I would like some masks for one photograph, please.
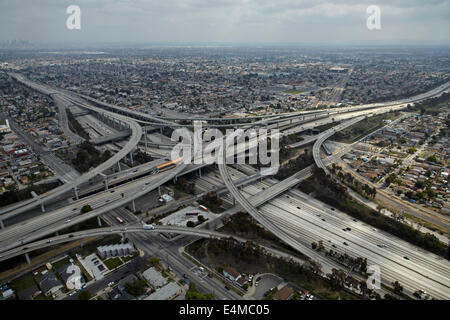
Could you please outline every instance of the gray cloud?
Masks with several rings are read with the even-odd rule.
[[[159,41],[176,42],[180,41],[231,42],[315,42],[325,43],[385,41],[390,42],[430,42],[450,45],[450,0],[380,0],[376,1],[344,0],[329,1],[321,0],[145,0],[2,0],[0,3],[0,41],[15,39],[29,40],[33,42],[95,43],[102,42],[150,42]],[[67,5],[78,4],[82,11],[82,29],[69,31],[65,26],[67,16],[65,12]],[[370,31],[366,29],[366,7],[373,4],[381,7],[382,30]]]

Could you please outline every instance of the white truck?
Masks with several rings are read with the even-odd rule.
[[[143,229],[148,230],[154,230],[155,228],[153,224],[143,224]]]

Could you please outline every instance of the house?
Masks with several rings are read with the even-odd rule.
[[[157,271],[154,267],[151,267],[143,272],[142,275],[147,281],[147,282],[155,288],[159,288],[164,286],[168,283],[167,279],[162,276],[161,273]]]
[[[182,290],[180,286],[179,286],[174,282],[170,282],[153,293],[144,299],[145,300],[170,300],[174,298],[180,294]]]
[[[13,289],[8,289],[2,292],[0,297],[3,299],[8,300],[6,299],[11,299],[11,300],[15,298],[16,297],[14,292]]]
[[[287,300],[293,295],[294,291],[292,288],[287,285],[286,285],[283,287],[274,294],[273,299],[274,300]]]
[[[110,257],[122,256],[127,255],[132,255],[135,251],[135,249],[131,243],[120,243],[122,244],[118,244],[102,246],[97,247],[97,251],[100,257],[103,259]]]
[[[36,284],[18,293],[18,298],[21,300],[31,300],[40,294],[41,294],[41,292]]]
[[[57,271],[64,283],[66,286],[70,277],[75,271],[73,270],[69,270],[69,267],[73,265],[69,263],[70,264],[67,264],[62,267]],[[80,279],[80,283],[82,286],[85,282],[85,280],[82,275]],[[73,282],[74,279],[70,281]]]
[[[55,293],[63,287],[62,283],[57,279],[56,275],[52,272],[48,272],[42,276],[39,280],[39,285],[44,295],[48,296]]]
[[[223,273],[225,277],[233,281],[237,281],[241,276],[234,268],[230,267],[226,267],[223,269]]]

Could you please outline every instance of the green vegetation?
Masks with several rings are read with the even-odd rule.
[[[139,296],[145,293],[146,292],[145,288],[146,284],[146,281],[142,279],[138,279],[131,283],[129,282],[128,281],[125,285],[125,290],[130,294],[134,296]]]
[[[339,142],[351,143],[386,125],[385,120],[392,120],[397,118],[401,115],[399,111],[393,111],[395,112],[390,112],[379,115],[368,117],[358,122],[347,128],[335,133],[332,139]]]
[[[279,180],[281,180],[291,176],[301,170],[314,163],[314,160],[311,153],[310,155],[308,152],[305,148],[305,152],[301,155],[296,158],[291,160],[286,164],[282,166],[274,177]]]
[[[107,149],[102,155],[89,141],[85,141],[78,145],[78,150],[75,158],[71,161],[76,170],[83,173],[88,171],[92,168],[97,166],[106,161],[111,157],[111,152]]]
[[[417,230],[393,218],[385,216],[351,198],[347,192],[347,188],[338,183],[328,175],[320,168],[315,168],[313,176],[298,187],[305,193],[314,193],[314,196],[321,201],[333,206],[355,218],[375,227],[385,231],[413,244],[436,254],[450,259],[448,252],[448,247],[440,242],[435,236],[429,233],[424,234]]]
[[[175,184],[175,187],[182,191],[186,193],[193,194],[191,195],[195,194],[195,183],[190,182],[185,179],[186,178],[180,177],[182,178],[178,178]]]
[[[274,273],[281,277],[286,281],[291,282],[311,292],[319,298],[330,299],[360,299],[361,297],[341,286],[333,285],[328,279],[324,277],[321,269],[321,265],[313,261],[309,261],[302,265],[290,258],[283,258],[270,254],[263,248],[250,241],[245,243],[239,242],[230,238],[225,240],[207,239],[202,239],[195,242],[186,247],[187,251],[198,259],[203,260],[207,263],[213,263],[217,264],[222,263],[230,265],[234,267],[238,264],[237,268],[240,272],[247,273]],[[374,293],[371,291],[366,291],[366,298]],[[216,269],[221,270],[217,265]],[[346,279],[348,283],[351,279]]]
[[[70,257],[65,257],[65,258],[60,260],[53,263],[52,262],[52,266],[53,270],[58,270],[62,267],[70,263]]]
[[[0,207],[5,206],[21,201],[32,198],[31,192],[34,191],[38,195],[46,192],[55,188],[61,184],[57,182],[44,184],[36,185],[32,185],[25,189],[19,190],[15,187],[10,190],[3,193],[0,197]]]
[[[29,273],[17,278],[10,282],[10,286],[14,291],[18,293],[36,284],[33,277],[30,273]]]
[[[148,265],[152,267],[156,267],[160,266],[160,259],[158,257],[152,256],[154,257],[150,257],[148,261]]]
[[[280,241],[273,234],[260,226],[256,222],[251,216],[243,212],[239,212],[229,217],[223,218],[222,221],[224,225],[220,231],[227,233],[231,233],[249,238],[256,237],[276,242]]]
[[[103,261],[103,262],[109,270],[112,270],[123,264],[123,263],[119,257],[115,257]]]
[[[191,228],[195,227],[195,223],[192,221],[188,221],[186,224],[186,226]]]
[[[89,135],[84,129],[79,122],[78,122],[69,109],[66,109],[67,116],[68,122],[69,127],[71,131],[75,133],[81,137],[87,140],[91,139],[90,138]]]
[[[52,296],[45,296],[45,295],[41,293],[42,294],[40,294],[33,299],[34,300],[53,300]]]
[[[215,213],[220,213],[224,211],[221,207],[223,203],[223,201],[219,198],[218,198],[216,193],[214,192],[208,192],[203,198],[198,201],[201,204],[205,206],[211,211]]]
[[[448,103],[450,100],[450,93],[445,93],[438,97],[428,99],[414,104],[414,106],[408,105],[407,111],[414,112],[419,111],[421,115],[431,115],[436,116],[448,107]]]
[[[85,213],[89,212],[93,210],[91,206],[89,205],[85,205],[81,208],[80,213]]]
[[[189,288],[185,295],[185,300],[212,300],[214,299],[214,295],[212,293],[206,294],[201,294],[201,293],[197,291],[195,284],[192,282],[189,283]]]
[[[342,181],[353,190],[363,196],[369,199],[374,199],[376,195],[377,191],[375,187],[371,187],[367,184],[363,184],[354,178],[352,174],[350,173],[346,173],[344,174],[341,167],[333,163],[332,165],[331,172],[332,173],[336,175]]]
[[[90,300],[92,298],[92,294],[87,290],[84,290],[79,293],[78,298],[80,300]]]

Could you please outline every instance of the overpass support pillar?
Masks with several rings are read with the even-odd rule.
[[[202,177],[201,172],[201,167],[199,170],[199,177],[201,178]]]
[[[28,265],[29,264],[32,263],[30,261],[29,254],[27,253],[25,253],[25,257]]]
[[[98,226],[101,227],[102,225],[101,221],[100,216],[97,216]]]
[[[76,200],[79,200],[78,191],[77,192],[77,188],[75,185],[74,189]]]
[[[82,249],[83,245],[83,239],[81,239],[80,242],[80,246]]]
[[[133,152],[132,150],[130,153],[130,159],[132,166],[133,164],[133,154],[132,156]]]
[[[161,188],[162,187],[158,186],[158,193],[160,197],[161,195]]]
[[[135,200],[132,200],[132,205],[133,213],[136,212]]]
[[[125,233],[122,233],[122,237],[121,241],[122,243],[125,242],[126,238],[126,237]]]
[[[55,236],[59,236],[59,234],[57,230],[55,233]]]
[[[45,210],[44,204],[42,201],[41,206],[41,210],[44,214]]]
[[[118,171],[120,172],[121,171],[120,162],[119,160],[117,164],[118,164]]]
[[[147,152],[147,131],[145,126],[144,128],[144,132],[145,146]]]
[[[4,224],[3,220],[0,220],[0,225],[1,229],[2,229],[6,228],[4,226]]]

